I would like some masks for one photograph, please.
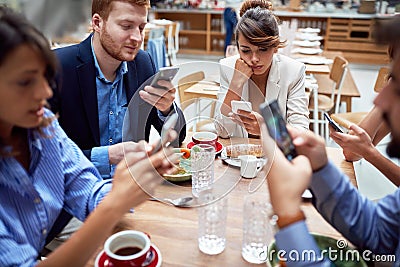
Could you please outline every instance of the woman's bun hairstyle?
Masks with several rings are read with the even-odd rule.
[[[266,9],[272,11],[272,4],[270,1],[266,0],[245,0],[242,4],[240,10],[240,17],[242,17],[245,12],[250,9],[253,9],[257,7],[264,9]]]

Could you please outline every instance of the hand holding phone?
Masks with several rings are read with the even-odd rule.
[[[269,134],[275,141],[288,160],[290,161],[297,156],[297,152],[293,143],[290,135],[286,127],[286,123],[281,115],[278,103],[275,99],[271,103],[264,103],[260,105],[260,112],[263,117],[267,127]]]
[[[232,112],[235,113],[237,113],[239,109],[242,110],[250,112],[252,111],[252,103],[247,101],[242,101],[232,100],[231,103]]]
[[[165,67],[158,70],[160,71],[156,73],[153,78],[150,84],[150,86],[158,88],[167,89],[169,89],[158,84],[158,81],[163,80],[170,81],[174,78],[177,73],[179,69],[178,67]]]
[[[327,114],[325,111],[324,116],[328,121],[329,123],[333,128],[336,132],[344,133],[343,132],[339,126],[336,122],[332,120],[328,113]]]
[[[160,139],[155,146],[151,154],[154,154],[158,152],[163,147],[167,147],[169,143],[169,131],[176,125],[178,118],[178,114],[176,113],[174,113],[168,117],[164,123],[162,127],[161,133],[161,137]]]

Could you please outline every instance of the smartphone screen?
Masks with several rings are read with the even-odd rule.
[[[275,141],[288,160],[292,160],[293,158],[297,156],[296,150],[288,131],[287,132],[286,123],[281,114],[278,103],[275,99],[271,103],[264,103],[260,105],[260,110],[266,124],[268,131],[270,135]]]
[[[178,114],[176,113],[174,113],[168,117],[164,123],[162,127],[161,134],[160,133],[161,138],[160,139],[157,143],[152,153],[153,154],[157,153],[160,150],[165,146],[168,146],[168,132],[176,125],[178,118]]]
[[[252,104],[251,102],[243,101],[232,100],[231,103],[232,112],[235,113],[237,113],[239,109],[242,110],[250,112],[252,111]]]
[[[158,86],[158,81],[161,80],[165,80],[170,81],[174,78],[177,73],[179,69],[178,67],[166,67],[158,69],[160,71],[156,73],[153,78],[150,85],[154,87],[166,89],[168,89],[159,85]]]
[[[340,128],[336,123],[336,122],[332,120],[332,119],[329,115],[329,114],[325,112],[324,115],[327,120],[328,120],[329,124],[333,127],[336,132],[338,132],[343,133],[343,132]]]

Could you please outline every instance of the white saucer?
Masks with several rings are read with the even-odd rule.
[[[320,47],[321,43],[318,41],[309,41],[305,40],[299,41],[300,40],[296,40],[291,43],[294,45],[296,45],[302,47]]]
[[[319,48],[300,48],[296,51],[301,54],[314,55],[319,54],[323,52],[323,50]]]
[[[332,59],[328,59],[324,57],[316,56],[312,56],[310,57],[296,58],[296,60],[306,64],[315,65],[319,65],[332,64],[333,62],[333,60]]]
[[[162,261],[162,256],[160,250],[153,244],[151,244],[151,251],[155,252],[156,255],[153,257],[157,257],[157,262],[152,262],[155,260],[152,260],[149,264],[143,265],[141,266],[144,267],[161,267]],[[109,266],[107,256],[104,250],[102,250],[97,256],[95,260],[94,266],[97,267],[107,267]]]

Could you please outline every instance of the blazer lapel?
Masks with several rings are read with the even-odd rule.
[[[279,61],[275,55],[274,54],[269,76],[267,82],[266,97],[266,101],[271,101],[277,99],[278,99],[281,89],[280,91],[280,86],[279,81],[280,83],[280,78]]]
[[[85,41],[80,44],[77,57],[82,61],[82,64],[78,65],[76,69],[78,76],[78,81],[79,87],[84,105],[85,110],[88,123],[96,144],[100,144],[99,122],[96,80],[96,74],[91,47],[91,35]]]

